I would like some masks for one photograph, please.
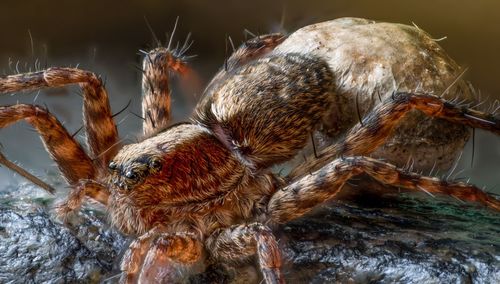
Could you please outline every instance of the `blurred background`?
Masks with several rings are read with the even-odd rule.
[[[343,17],[360,17],[389,22],[414,23],[436,38],[447,37],[439,43],[460,65],[470,67],[465,76],[482,93],[482,97],[500,98],[500,2],[493,0],[464,1],[460,0],[410,1],[365,0],[295,1],[161,1],[157,0],[135,1],[95,1],[91,0],[53,1],[0,1],[0,75],[30,71],[37,61],[43,66],[77,66],[97,72],[105,78],[113,111],[119,111],[131,100],[131,106],[118,117],[120,134],[131,143],[139,132],[141,120],[129,112],[140,113],[140,74],[134,66],[141,62],[137,50],[150,48],[153,38],[145,18],[159,38],[165,42],[165,34],[172,31],[176,16],[181,17],[174,41],[182,41],[190,31],[195,42],[188,53],[198,55],[189,62],[200,76],[199,84],[187,89],[175,88],[173,111],[175,120],[182,120],[189,116],[190,110],[206,83],[223,63],[226,49],[225,38],[229,35],[237,45],[244,39],[244,28],[256,34],[282,30],[290,32],[308,24]],[[7,157],[42,177],[57,171],[45,151],[36,133],[25,123],[19,123],[6,129],[0,129],[0,142]],[[472,177],[471,181],[492,191],[500,193],[500,138],[477,130],[474,164],[471,169],[471,143],[466,147],[457,171],[464,171],[459,175]],[[18,102],[45,104],[65,125],[71,134],[81,127],[81,100],[74,87],[67,90],[57,90],[0,96],[0,105],[11,104]],[[18,183],[21,179],[4,168],[0,168],[0,186]]]

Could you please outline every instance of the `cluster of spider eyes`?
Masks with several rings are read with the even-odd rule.
[[[125,177],[128,180],[132,182],[138,182],[142,176],[143,177],[149,173],[155,173],[159,172],[162,168],[162,164],[160,160],[155,159],[151,159],[147,164],[147,173],[143,170],[141,170],[137,168],[132,168],[123,174],[121,172],[121,175]],[[116,162],[112,161],[111,161],[108,166],[109,169],[111,173],[118,172],[120,172],[120,168],[118,164]]]

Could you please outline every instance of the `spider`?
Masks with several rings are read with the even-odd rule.
[[[58,214],[65,216],[79,209],[84,199],[88,197],[106,206],[114,226],[124,233],[135,237],[121,261],[121,283],[150,282],[176,282],[185,277],[183,268],[194,269],[210,262],[242,263],[256,257],[265,283],[284,283],[281,253],[271,227],[303,216],[318,205],[333,199],[352,177],[364,174],[385,185],[448,195],[468,201],[476,201],[495,209],[500,209],[500,202],[473,185],[424,176],[369,156],[393,137],[407,116],[431,117],[434,124],[459,125],[456,129],[479,128],[500,134],[500,120],[495,116],[451,103],[438,96],[426,93],[392,92],[364,112],[360,121],[355,123],[339,138],[340,123],[357,118],[356,111],[345,111],[338,95],[343,85],[336,84],[334,67],[326,59],[311,52],[285,52],[288,41],[293,43],[301,33],[331,28],[334,24],[357,21],[365,25],[376,23],[343,19],[306,27],[290,35],[272,34],[255,37],[243,43],[229,58],[207,87],[203,98],[197,106],[190,122],[170,124],[170,95],[169,78],[174,73],[184,74],[190,70],[183,55],[188,45],[178,48],[158,47],[146,52],[143,60],[142,101],[144,140],[133,144],[121,145],[103,82],[92,72],[74,68],[54,68],[0,78],[0,94],[77,84],[83,89],[83,113],[88,149],[88,154],[47,109],[35,105],[21,104],[0,107],[0,127],[5,127],[23,119],[32,124],[40,134],[46,149],[71,187],[68,199],[57,207]],[[284,178],[270,169],[295,157],[306,145],[314,133],[320,133],[329,144]],[[51,188],[1,156],[2,163],[50,190]],[[399,155],[395,158],[387,154],[388,159],[398,163]],[[423,32],[410,30],[427,38]],[[328,49],[328,35],[323,42]],[[461,137],[469,137],[466,130]]]

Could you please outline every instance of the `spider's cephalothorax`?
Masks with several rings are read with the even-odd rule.
[[[485,129],[500,134],[500,120],[494,116],[467,108],[457,106],[431,94],[415,94],[407,92],[395,92],[370,108],[359,122],[355,123],[330,145],[326,146],[312,159],[296,168],[284,179],[270,170],[272,166],[292,159],[317,132],[327,141],[357,115],[346,110],[346,84],[354,84],[358,81],[356,62],[340,75],[334,65],[318,51],[323,47],[328,55],[330,37],[323,33],[324,38],[314,38],[322,44],[313,52],[284,52],[288,40],[284,35],[274,34],[251,39],[236,50],[206,89],[191,122],[170,125],[170,93],[168,81],[171,72],[182,73],[190,72],[182,57],[186,47],[174,51],[160,47],[146,53],[143,65],[143,131],[146,137],[139,143],[120,146],[105,90],[99,78],[90,72],[68,68],[52,68],[42,71],[0,78],[0,93],[79,83],[84,91],[84,114],[89,150],[88,154],[47,110],[35,106],[22,104],[0,107],[0,128],[24,118],[39,131],[47,149],[72,188],[67,201],[57,207],[62,216],[78,209],[84,197],[95,199],[108,207],[113,224],[123,232],[136,237],[122,259],[122,282],[151,281],[177,282],[184,278],[182,267],[197,267],[207,262],[242,263],[256,256],[264,279],[268,283],[283,283],[280,251],[269,225],[283,223],[302,216],[319,204],[332,199],[351,177],[363,173],[384,184],[432,193],[442,193],[466,200],[476,201],[500,210],[500,202],[472,185],[422,176],[367,156],[376,151],[392,136],[399,125],[415,113],[437,119],[434,125],[444,123]],[[3,159],[2,163],[39,183],[44,184]],[[333,21],[304,28],[325,29],[335,25]],[[352,82],[338,82],[342,74]],[[429,42],[432,48],[441,50],[434,42]],[[449,66],[456,66],[447,56]],[[344,29],[346,20],[339,20]],[[397,43],[386,48],[396,48]]]

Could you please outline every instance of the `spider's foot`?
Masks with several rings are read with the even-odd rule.
[[[66,201],[55,206],[54,211],[55,209],[56,218],[62,222],[66,223],[77,215],[77,211],[78,207],[76,209],[74,206],[70,206],[69,202],[67,201]]]

